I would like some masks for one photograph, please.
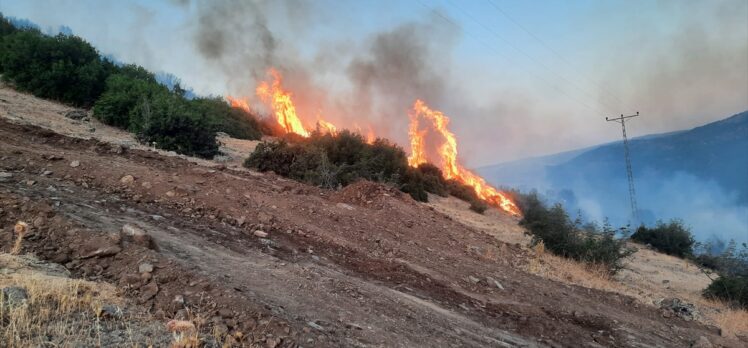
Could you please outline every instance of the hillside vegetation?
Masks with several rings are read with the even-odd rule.
[[[259,124],[255,117],[240,109],[230,107],[225,101],[218,97],[188,99],[178,83],[172,90],[157,82],[155,75],[141,67],[133,65],[118,65],[105,58],[86,41],[76,36],[61,34],[54,36],[45,35],[35,28],[16,28],[0,14],[0,73],[4,80],[20,90],[29,92],[39,97],[55,100],[74,106],[86,108],[93,107],[93,116],[107,124],[134,132],[141,142],[178,153],[212,159],[218,152],[215,132],[225,132],[239,139],[259,139],[262,135]]]

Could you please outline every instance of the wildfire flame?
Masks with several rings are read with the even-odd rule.
[[[515,215],[521,215],[520,210],[506,194],[491,186],[482,178],[463,167],[457,162],[457,143],[455,135],[448,128],[449,118],[439,111],[430,109],[422,100],[416,100],[412,110],[409,114],[410,120],[409,134],[411,146],[411,154],[408,159],[409,164],[414,167],[426,162],[425,141],[427,130],[420,128],[419,118],[425,119],[431,122],[434,128],[445,140],[438,150],[445,179],[453,179],[459,182],[473,187],[477,195],[489,203]]]
[[[262,101],[269,104],[274,114],[279,125],[288,133],[295,133],[304,137],[309,137],[310,133],[305,129],[301,121],[298,117],[292,99],[292,94],[283,89],[281,74],[276,70],[272,68],[268,71],[273,80],[271,82],[265,81],[261,82],[256,89],[256,93]]]
[[[420,119],[424,119],[430,122],[436,131],[444,140],[442,144],[437,150],[444,177],[472,187],[480,198],[492,205],[514,215],[521,215],[520,211],[513,201],[504,193],[489,185],[483,178],[461,166],[457,160],[457,143],[455,135],[448,129],[449,118],[439,111],[430,109],[422,100],[416,100],[409,115],[410,123],[408,132],[411,146],[411,153],[408,158],[409,165],[414,167],[427,162],[427,158],[425,137],[428,133],[428,128],[421,129]],[[272,109],[277,122],[286,133],[294,133],[308,138],[311,132],[306,129],[296,112],[291,93],[283,88],[281,74],[276,70],[272,68],[267,72],[273,80],[261,82],[256,89],[257,96]],[[338,128],[333,124],[324,120],[318,115],[316,125],[318,131],[326,132],[334,136],[338,133]],[[226,98],[233,107],[239,107],[249,112],[249,101],[229,96]],[[377,139],[370,125],[364,140],[371,145]],[[363,134],[360,127],[356,126],[359,134]]]
[[[317,121],[318,130],[327,132],[328,133],[334,136],[337,134],[337,127],[331,123],[324,120],[320,118]]]
[[[249,113],[250,113],[250,109],[249,102],[245,99],[241,99],[230,96],[226,97],[232,107],[235,107],[240,108]]]

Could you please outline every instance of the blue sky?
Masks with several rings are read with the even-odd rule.
[[[697,126],[748,109],[748,1],[503,1],[499,0],[389,1],[263,1],[254,3],[170,1],[67,1],[1,0],[0,9],[5,15],[31,19],[45,28],[65,25],[106,53],[151,69],[175,74],[199,93],[249,95],[266,67],[279,66],[300,105],[300,113],[321,113],[339,124],[348,126],[372,124],[377,131],[405,145],[408,108],[416,96],[449,115],[466,165],[474,166],[554,152],[620,139],[620,129],[603,121],[605,116],[640,111],[643,116],[629,127],[633,136]],[[217,58],[203,52],[197,38],[206,33],[223,35],[230,43]],[[275,45],[269,53],[259,44],[258,28],[266,28]],[[413,64],[401,66],[398,60],[411,60]]]

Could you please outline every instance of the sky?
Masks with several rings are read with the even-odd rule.
[[[346,128],[370,128],[407,148],[407,112],[417,97],[448,115],[458,139],[460,158],[469,168],[620,140],[620,126],[605,121],[604,117],[639,112],[643,115],[628,124],[629,137],[685,129],[718,120],[748,109],[748,1],[557,0],[537,1],[470,0],[356,1],[309,0],[261,1],[187,1],[0,0],[0,10],[4,15],[28,19],[51,31],[64,25],[102,51],[128,63],[135,63],[154,71],[174,74],[198,94],[247,96],[259,112],[267,112],[252,93],[259,80],[265,80],[268,67],[280,69],[303,118],[313,120],[318,114]]]

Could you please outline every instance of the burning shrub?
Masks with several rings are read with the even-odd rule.
[[[546,249],[557,255],[591,264],[603,265],[607,271],[613,274],[623,267],[622,261],[634,252],[625,246],[625,240],[615,238],[616,231],[606,222],[601,229],[594,224],[586,224],[582,226],[580,219],[571,220],[566,212],[560,204],[554,205],[550,210],[534,192],[519,199],[524,216],[520,224],[528,229],[533,238],[532,243],[536,245],[542,242]]]
[[[11,30],[8,26],[9,22],[3,18],[1,27],[3,34],[0,40],[0,68],[4,80],[10,82],[17,88],[31,93],[39,97],[51,99],[77,106],[90,106],[104,90],[105,80],[114,67],[112,63],[102,58],[90,44],[76,36],[60,34],[53,37],[42,34],[39,30],[30,28]]]
[[[643,244],[648,244],[657,250],[667,254],[683,258],[692,255],[693,251],[694,240],[688,228],[679,220],[672,220],[667,223],[660,221],[652,228],[641,225],[631,237],[631,239]]]

